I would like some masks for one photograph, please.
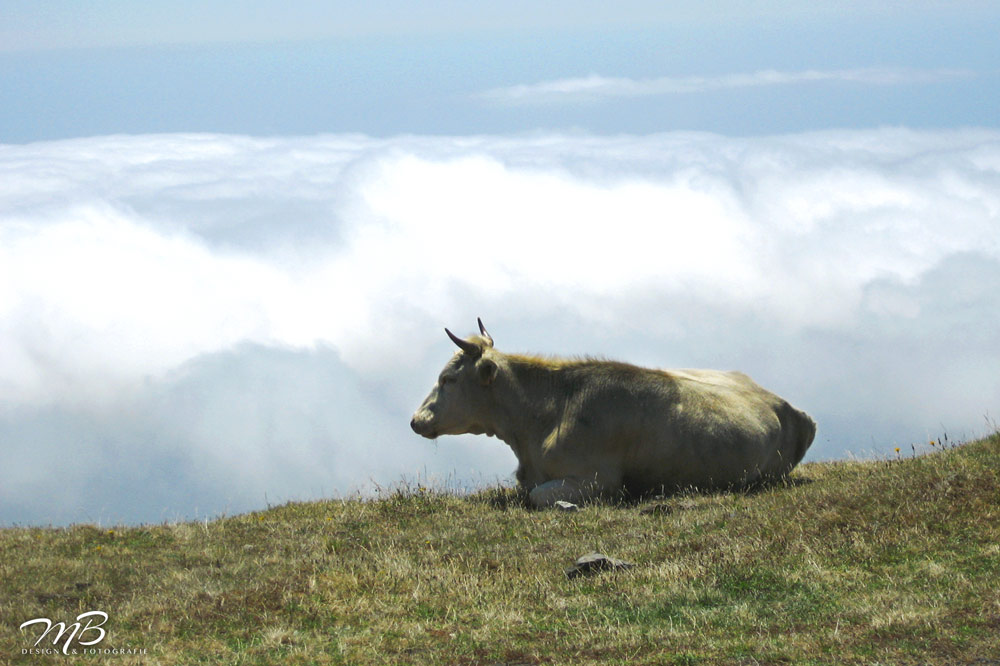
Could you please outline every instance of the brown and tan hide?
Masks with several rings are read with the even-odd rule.
[[[511,447],[519,460],[517,479],[529,492],[533,506],[550,506],[559,500],[578,502],[592,497],[693,487],[710,488],[741,486],[783,477],[801,460],[814,438],[816,425],[811,418],[741,373],[709,370],[653,370],[615,361],[571,360],[506,354],[496,350],[480,319],[480,334],[463,340],[445,329],[459,349],[440,373],[438,381],[411,420],[412,430],[425,437],[470,433],[497,436]]]

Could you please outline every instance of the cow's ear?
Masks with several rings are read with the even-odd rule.
[[[483,385],[489,385],[495,380],[498,370],[498,366],[493,360],[487,359],[482,359],[477,365],[477,370],[480,380]]]

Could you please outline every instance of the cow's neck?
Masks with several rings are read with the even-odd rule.
[[[512,448],[528,477],[535,476],[538,467],[542,444],[560,421],[560,411],[565,401],[565,391],[560,389],[557,371],[551,367],[515,357],[505,357],[506,372],[502,372],[494,386],[495,412],[497,419],[494,430],[495,434]]]

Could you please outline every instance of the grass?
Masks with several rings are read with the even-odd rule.
[[[127,652],[90,658],[90,663],[217,664],[842,664],[1000,664],[1000,434],[983,440],[921,456],[862,462],[811,463],[800,466],[788,483],[751,493],[691,494],[622,505],[591,505],[573,513],[528,510],[516,490],[495,488],[467,497],[415,487],[383,499],[295,503],[261,512],[207,522],[135,527],[12,528],[0,530],[0,661],[38,663],[58,657],[24,654],[41,632],[38,626],[19,631],[19,623],[42,616],[71,623],[79,613],[98,609],[108,613],[107,638],[95,647]],[[562,572],[580,555],[595,550],[635,563],[634,569],[568,580]]]

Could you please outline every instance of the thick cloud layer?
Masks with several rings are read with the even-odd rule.
[[[514,456],[497,440],[469,437],[427,442],[409,432],[408,419],[453,349],[441,327],[467,333],[481,315],[502,350],[568,354],[595,354],[652,365],[740,368],[815,416],[821,429],[811,459],[889,451],[948,432],[951,437],[981,433],[1000,406],[1000,133],[985,131],[923,132],[889,129],[746,139],[686,134],[611,138],[559,136],[370,139],[351,136],[261,139],[203,135],[108,137],[0,148],[0,522],[149,521],[247,510],[272,502],[360,491],[418,478],[465,487],[509,476]]]

